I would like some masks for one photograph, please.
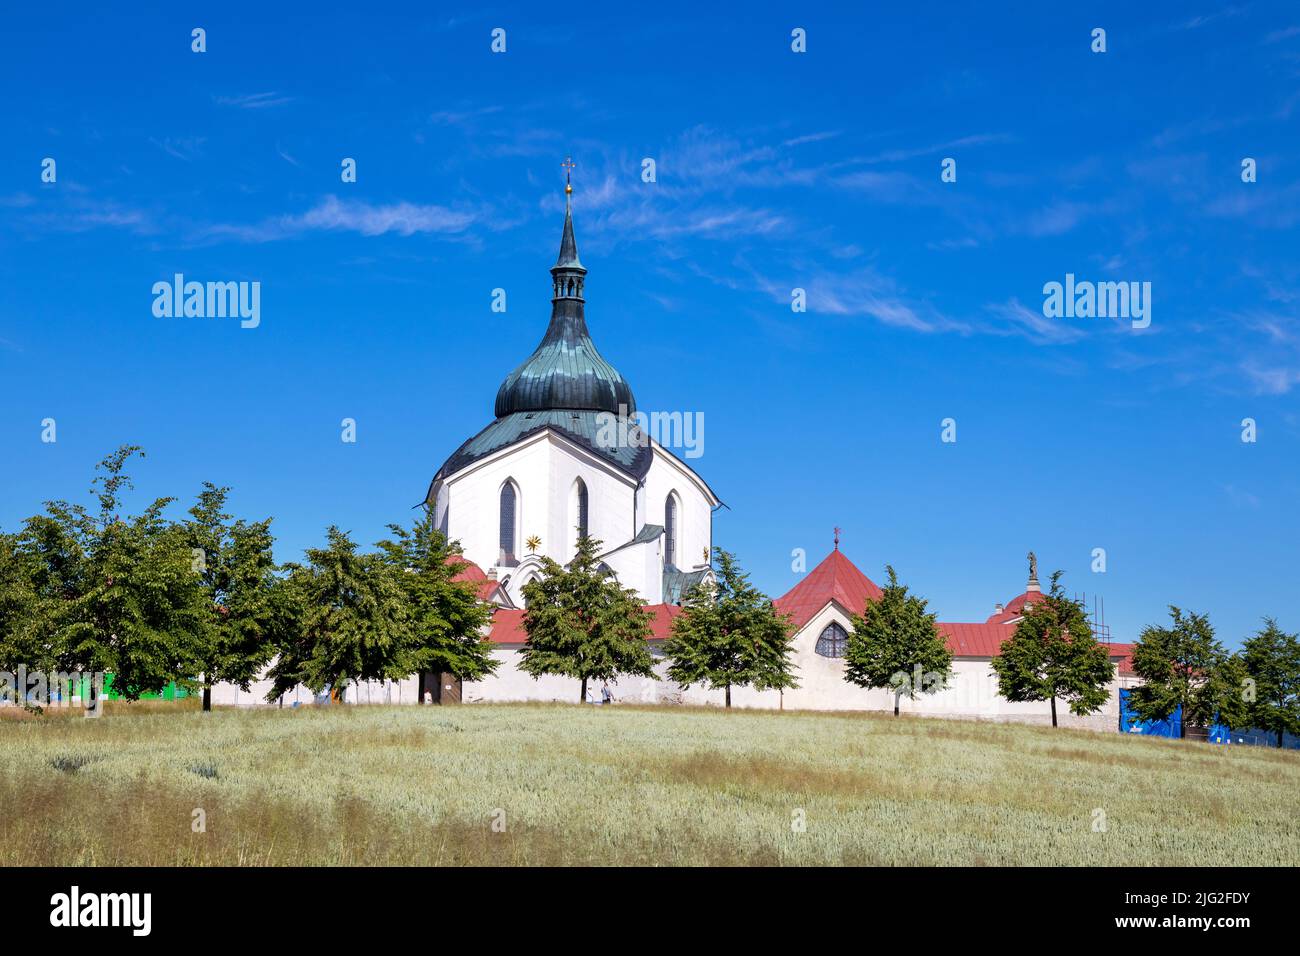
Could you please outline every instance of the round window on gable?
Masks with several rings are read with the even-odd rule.
[[[824,628],[817,640],[815,649],[817,654],[830,658],[841,658],[845,656],[847,634],[844,628],[837,622],[832,622]]]

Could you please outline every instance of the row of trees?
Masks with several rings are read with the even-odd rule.
[[[1282,631],[1273,619],[1266,619],[1260,631],[1246,640],[1240,653],[1229,653],[1217,639],[1207,616],[1170,606],[1171,624],[1144,627],[1130,657],[1134,675],[1141,681],[1129,691],[1129,704],[1141,720],[1165,720],[1178,710],[1181,736],[1186,737],[1187,727],[1219,722],[1238,729],[1254,727],[1274,733],[1280,747],[1285,733],[1300,733],[1300,637]],[[1058,724],[1057,705],[1063,702],[1076,716],[1094,713],[1106,704],[1114,674],[1107,647],[1095,639],[1083,603],[1064,594],[1057,571],[1041,600],[1031,603],[991,663],[1001,696],[1012,702],[1050,701],[1053,727]],[[951,677],[951,652],[924,600],[908,593],[888,567],[888,581],[879,600],[869,604],[847,639],[845,679],[860,686],[894,691],[896,716],[900,697],[914,698],[946,688]]]
[[[126,445],[101,462],[91,489],[97,508],[53,500],[15,534],[0,534],[0,671],[37,670],[50,674],[111,673],[115,691],[129,700],[160,691],[172,681],[203,689],[204,710],[210,709],[212,684],[229,681],[247,690],[269,665],[274,684],[268,701],[300,683],[318,693],[356,681],[392,679],[423,671],[450,671],[475,680],[496,667],[482,632],[491,615],[471,583],[453,580],[464,563],[425,514],[409,530],[394,525],[376,552],[361,554],[346,532],[330,527],[325,548],[307,550],[305,563],[275,564],[270,521],[233,520],[226,512],[228,489],[206,483],[184,521],[170,521],[164,514],[175,498],[159,498],[135,516],[124,516],[124,494],[133,487],[126,466],[143,451]]]
[[[543,560],[542,576],[524,585],[526,642],[520,654],[520,667],[530,675],[559,674],[580,680],[580,700],[585,700],[588,682],[628,675],[654,678],[654,661],[646,640],[652,635],[651,618],[634,591],[622,587],[599,559],[601,541],[582,536],[575,557],[564,567],[548,557]],[[748,685],[760,690],[796,687],[789,658],[793,636],[788,619],[777,612],[771,600],[753,587],[730,553],[715,548],[716,583],[692,589],[664,647],[668,677],[686,688],[696,683],[723,690],[727,707],[731,706],[731,688]]]
[[[492,612],[469,582],[455,580],[464,560],[425,514],[364,554],[343,530],[328,528],[325,547],[307,550],[304,563],[275,564],[270,521],[233,520],[226,512],[228,489],[206,483],[185,520],[172,522],[163,514],[175,499],[159,498],[134,517],[123,517],[123,494],[133,487],[125,467],[142,450],[126,445],[100,463],[91,489],[97,508],[53,500],[15,534],[0,534],[0,670],[37,669],[50,673],[109,672],[116,691],[131,700],[176,681],[202,687],[207,710],[213,683],[231,682],[245,689],[269,667],[271,701],[300,683],[318,693],[353,681],[396,680],[419,672],[447,672],[466,680],[482,679],[497,667],[485,634]],[[1133,670],[1142,681],[1129,698],[1141,719],[1165,719],[1180,707],[1183,726],[1219,721],[1234,727],[1256,726],[1278,734],[1300,732],[1300,641],[1270,621],[1234,655],[1221,647],[1206,616],[1171,608],[1171,625],[1144,629],[1132,653]],[[577,678],[583,700],[589,682],[627,675],[654,677],[649,613],[600,561],[600,541],[584,537],[567,566],[545,558],[542,576],[526,585],[522,669],[535,677],[553,673]],[[795,688],[791,622],[751,582],[730,553],[715,548],[716,582],[691,591],[664,647],[671,681],[720,689],[729,707],[733,687]],[[1062,593],[1059,571],[1041,600],[1030,605],[992,663],[1001,696],[1012,701],[1049,701],[1055,726],[1058,701],[1080,716],[1104,706],[1114,672],[1106,648],[1095,640],[1082,604]],[[915,596],[889,567],[882,595],[855,618],[845,648],[845,679],[860,687],[888,689],[898,702],[943,690],[951,680],[953,655],[924,599]]]
[[[1181,737],[1190,726],[1219,722],[1235,728],[1255,727],[1275,733],[1280,747],[1285,733],[1300,733],[1300,637],[1282,631],[1272,619],[1244,643],[1241,653],[1229,653],[1216,638],[1207,616],[1172,607],[1170,625],[1144,627],[1131,655],[1132,669],[1141,682],[1129,691],[1129,704],[1141,720],[1162,720],[1179,711]],[[759,689],[797,686],[789,658],[790,624],[763,595],[752,588],[730,554],[717,551],[718,586],[698,589],[690,596],[665,648],[670,660],[668,676],[686,686],[696,682],[725,690],[729,707],[732,687],[749,685]],[[1058,701],[1078,716],[1097,712],[1108,702],[1114,671],[1107,647],[1096,640],[1082,603],[1064,594],[1057,571],[1042,599],[1029,605],[992,662],[1000,696],[1012,702],[1049,702],[1053,726],[1058,726]],[[951,680],[953,654],[925,600],[909,592],[889,566],[881,596],[853,618],[845,649],[845,679],[859,687],[888,690],[894,694],[894,714],[898,715],[900,701],[944,690]]]

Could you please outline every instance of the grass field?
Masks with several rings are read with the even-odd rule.
[[[200,713],[185,707],[118,705],[98,721],[69,716],[0,721],[0,865],[171,864],[831,864],[1300,865],[1300,760],[1296,753],[1133,738],[1036,727],[881,716],[552,705],[470,705],[458,707],[357,707]],[[196,810],[203,810],[206,832],[193,832]]]

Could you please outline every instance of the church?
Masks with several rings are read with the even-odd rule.
[[[659,679],[623,677],[613,687],[617,701],[721,706],[724,693],[697,686],[683,688],[668,680],[661,649],[691,587],[711,580],[712,518],[722,501],[701,475],[647,434],[611,443],[606,422],[635,417],[636,401],[630,384],[597,349],[586,323],[584,267],[579,257],[572,212],[572,186],[566,183],[566,204],[558,258],[551,270],[551,317],[539,345],[500,383],[491,422],[457,448],[434,474],[423,499],[446,537],[461,544],[467,565],[458,576],[475,584],[481,599],[495,605],[489,635],[499,662],[496,673],[483,680],[462,682],[450,674],[422,675],[388,685],[354,686],[345,693],[349,702],[577,701],[579,681],[557,676],[530,677],[517,666],[525,642],[523,586],[540,575],[543,556],[564,564],[574,556],[580,534],[602,541],[602,561],[624,586],[637,591],[652,620],[651,646]],[[882,592],[839,548],[838,534],[831,552],[775,603],[795,627],[793,660],[798,687],[781,692],[733,688],[733,706],[776,709],[893,711],[893,695],[887,690],[865,690],[844,681],[844,651],[853,618]],[[902,712],[938,716],[1048,723],[1049,703],[1014,703],[1001,698],[990,662],[1029,606],[1042,595],[1033,554],[1025,588],[981,622],[938,624],[955,657],[948,689],[900,704]],[[1119,722],[1118,689],[1134,684],[1128,644],[1106,643],[1116,671],[1108,704],[1099,712],[1079,719],[1058,706],[1060,725],[1115,731]],[[247,693],[225,684],[213,689],[215,704],[261,704],[270,683],[259,682]],[[301,688],[292,695],[295,702],[310,702],[311,694]]]

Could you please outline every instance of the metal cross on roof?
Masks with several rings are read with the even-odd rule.
[[[832,530],[834,530],[834,542],[835,550],[838,550],[838,546],[840,541],[841,529],[842,528],[836,527]]]
[[[571,171],[575,166],[570,157],[566,157],[566,159],[561,165],[566,171],[566,192],[571,192]]]

